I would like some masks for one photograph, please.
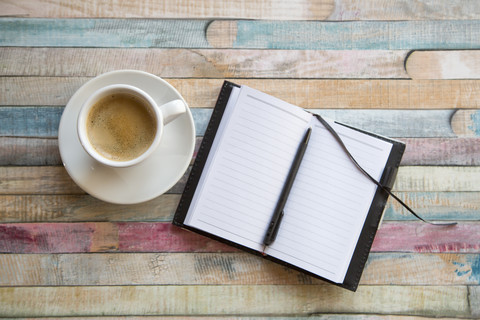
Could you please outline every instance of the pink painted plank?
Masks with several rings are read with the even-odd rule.
[[[463,222],[453,226],[436,226],[420,222],[412,222],[410,223],[384,223],[378,231],[372,247],[372,251],[379,252],[385,251],[443,253],[468,253],[479,252],[480,246],[480,223],[473,223]]]
[[[414,138],[406,138],[398,140],[406,142],[406,148],[401,165],[466,165],[475,166],[480,165],[480,138],[428,138],[424,139]]]
[[[72,253],[95,252],[195,252],[235,251],[230,247],[218,242],[191,232],[175,227],[169,223],[138,223],[122,222],[116,223],[98,222],[89,222],[87,223],[28,223],[0,224],[0,252],[7,253]]]
[[[114,223],[104,222],[91,222],[87,223],[28,223],[0,224],[0,252],[9,253],[72,253],[95,252],[236,252],[236,249],[192,232],[186,231],[164,222],[147,223],[129,222]],[[377,252],[391,251],[406,252],[454,253],[460,252],[469,253],[480,253],[480,223],[472,222],[464,222],[452,227],[433,226],[419,222],[385,222],[379,230],[372,247],[372,251]]]

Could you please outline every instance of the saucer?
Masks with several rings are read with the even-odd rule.
[[[113,168],[102,165],[91,158],[82,147],[78,138],[76,127],[78,113],[85,100],[98,89],[107,85],[120,83],[136,86],[147,92],[159,105],[175,99],[183,99],[176,89],[159,77],[145,72],[132,70],[120,70],[106,73],[94,78],[83,85],[71,98],[65,108],[60,121],[58,136],[60,154],[64,165],[69,175],[84,191],[97,198],[108,202],[120,204],[133,204],[150,200],[166,192],[178,182],[188,168],[194,151],[195,141],[195,129],[192,115],[188,107],[186,112],[170,123],[165,126],[161,142],[154,154],[136,166],[125,168]]]

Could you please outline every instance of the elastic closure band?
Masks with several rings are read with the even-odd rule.
[[[351,160],[362,173],[366,176],[374,183],[385,192],[391,196],[397,201],[413,215],[418,219],[424,222],[432,225],[441,226],[449,226],[456,225],[458,222],[444,223],[437,223],[425,220],[416,213],[406,204],[400,199],[392,192],[390,190],[393,184],[392,174],[388,175],[389,184],[385,186],[380,183],[375,179],[367,172],[362,168],[351,154],[336,131],[318,114],[313,114],[325,127],[334,137]]]

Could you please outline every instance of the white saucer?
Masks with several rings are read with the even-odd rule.
[[[183,99],[176,89],[159,77],[145,72],[132,70],[120,70],[103,74],[91,80],[82,86],[72,97],[67,104],[61,118],[58,135],[60,154],[64,165],[71,178],[85,191],[95,197],[108,202],[120,204],[130,204],[142,202],[152,199],[166,192],[182,177],[189,165],[193,154],[195,142],[195,129],[192,114],[187,107],[187,112],[165,126],[164,132],[160,145],[153,155],[136,166],[127,168],[111,168],[100,164],[94,160],[85,152],[78,139],[76,125],[78,113],[84,101],[95,91],[107,85],[121,83],[136,86],[144,90],[156,100],[159,105],[175,99]]]

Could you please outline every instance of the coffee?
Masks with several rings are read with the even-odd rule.
[[[115,93],[101,99],[94,104],[88,115],[87,122],[87,133],[89,141],[96,151],[108,159],[116,161],[127,161],[137,158],[149,148],[155,137],[157,124],[154,116],[146,104],[142,99],[127,93]]]

